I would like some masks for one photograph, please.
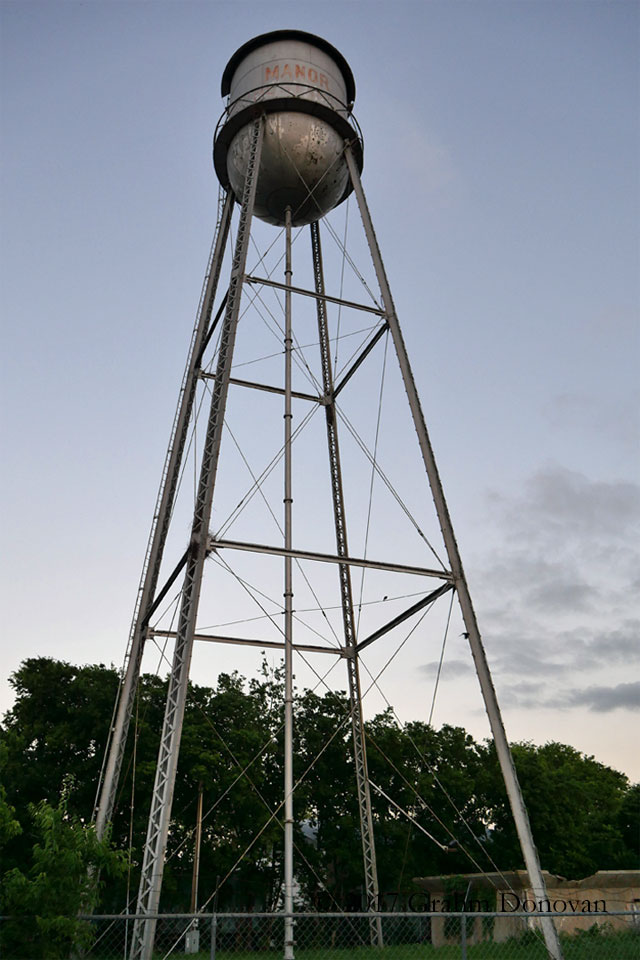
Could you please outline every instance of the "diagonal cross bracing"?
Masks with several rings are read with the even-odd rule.
[[[346,385],[388,329],[388,323],[384,323],[373,335],[357,357],[335,387],[333,391],[333,398],[335,399]]]
[[[399,625],[446,593],[453,589],[453,583],[446,583],[417,602],[366,638],[357,644],[357,651],[359,652],[384,635],[392,630]]]

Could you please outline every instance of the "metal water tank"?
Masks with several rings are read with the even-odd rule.
[[[345,59],[331,44],[314,35],[294,30],[281,30],[256,37],[242,46],[230,59],[222,77],[222,95],[228,97],[227,107],[217,129],[214,144],[214,166],[223,186],[231,188],[237,200],[241,199],[246,173],[252,124],[256,116],[265,115],[265,126],[254,213],[262,220],[277,225],[284,224],[286,207],[291,207],[293,225],[303,225],[319,219],[344,200],[351,190],[343,149],[345,140],[350,142],[358,164],[362,169],[362,142],[351,115],[355,92],[353,75]]]

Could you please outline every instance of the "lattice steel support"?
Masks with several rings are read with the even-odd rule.
[[[154,599],[180,473],[189,425],[195,397],[201,355],[208,331],[230,225],[233,202],[232,193],[227,192],[218,222],[196,324],[181,388],[157,500],[134,613],[124,674],[119,692],[114,722],[109,734],[104,772],[96,800],[95,819],[96,834],[101,838],[113,815],[115,801],[137,686],[147,631],[147,613]]]
[[[168,833],[195,628],[204,564],[208,547],[208,533],[235,339],[255,195],[263,131],[263,119],[259,118],[254,122],[248,168],[244,188],[239,225],[218,355],[216,378],[213,384],[211,406],[204,446],[178,625],[173,661],[169,683],[138,896],[137,913],[151,917],[135,923],[130,955],[131,960],[152,960],[156,920],[152,917],[158,912]]]
[[[353,747],[362,842],[367,910],[378,911],[378,884],[370,790],[369,784],[357,649],[357,643],[350,571],[348,563],[339,563],[339,573],[345,642],[348,678]],[[334,388],[324,290],[322,255],[318,221],[310,224],[315,290],[317,294],[317,313],[322,370],[332,495],[336,534],[337,556],[348,558],[347,530],[334,396]],[[370,937],[373,946],[383,946],[381,919],[373,916],[370,922]]]
[[[544,880],[527,813],[509,746],[459,551],[420,402],[365,196],[362,187],[358,169],[348,143],[345,148],[345,155],[385,309],[423,460],[460,604],[464,624],[494,740],[519,840],[535,899],[547,899]],[[548,917],[541,920],[547,952],[553,960],[562,960],[562,951],[553,919]]]

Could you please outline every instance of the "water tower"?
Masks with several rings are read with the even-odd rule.
[[[354,77],[344,57],[326,40],[297,30],[281,30],[254,38],[237,50],[224,70],[221,92],[228,102],[214,138],[214,166],[222,188],[218,221],[157,499],[96,807],[96,828],[101,835],[112,816],[145,642],[155,631],[151,621],[174,584],[183,581],[176,629],[156,632],[175,642],[150,813],[130,957],[151,960],[194,640],[262,646],[255,638],[204,636],[197,629],[206,559],[213,554],[237,551],[279,559],[282,565],[282,642],[266,642],[284,656],[284,958],[294,957],[293,892],[293,654],[334,652],[346,665],[355,774],[362,840],[364,888],[371,912],[370,943],[382,946],[374,831],[363,719],[360,668],[361,651],[446,595],[457,597],[535,898],[545,898],[544,883],[419,399],[362,185],[363,146],[352,112],[355,95]],[[349,550],[347,512],[339,442],[340,396],[386,336],[393,348],[418,444],[421,462],[431,494],[447,562],[440,568],[356,555]],[[279,398],[284,424],[282,442],[282,507],[280,542],[233,541],[211,531],[212,508],[225,456],[220,457],[229,390],[262,392]],[[302,401],[324,409],[326,462],[334,531],[332,550],[322,551],[293,537],[293,403]],[[320,221],[354,193],[378,290],[369,303],[348,300],[325,288]],[[241,298],[246,286],[276,290],[282,306],[283,374],[280,384],[243,380],[233,368],[237,332],[242,319]],[[331,569],[336,576],[341,608],[341,641],[336,650],[298,641],[294,612],[294,565],[305,561]],[[422,598],[361,639],[357,634],[352,574],[360,569],[424,577]],[[181,554],[168,559],[170,573],[161,577],[198,387],[205,379],[210,393],[208,421],[202,447],[190,532]],[[297,348],[294,301],[311,301],[316,314],[319,351],[317,389],[307,393],[294,388],[293,367]],[[370,334],[337,380],[327,317],[329,308],[363,311],[373,323]],[[284,242],[282,279],[246,274],[254,217],[279,228]],[[311,283],[303,288],[292,284],[292,230],[309,226]],[[549,956],[562,957],[553,922],[549,919],[542,925]],[[223,270],[235,205],[239,210],[234,246],[226,274]]]

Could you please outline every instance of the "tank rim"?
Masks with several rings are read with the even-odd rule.
[[[228,96],[230,92],[231,81],[239,63],[252,51],[270,42],[287,39],[295,39],[307,42],[319,48],[332,57],[343,74],[349,105],[355,101],[355,81],[350,67],[343,55],[331,44],[319,36],[304,31],[284,29],[267,33],[257,36],[243,44],[232,56],[228,62],[222,75],[221,88],[222,97]]]
[[[238,131],[248,123],[261,115],[283,112],[298,112],[312,115],[324,120],[351,144],[360,174],[363,169],[363,147],[362,140],[358,132],[344,117],[322,104],[312,101],[284,97],[251,104],[234,114],[222,124],[223,119],[226,115],[226,110],[214,136],[213,149],[213,158],[214,168],[220,182],[225,189],[230,189],[227,171],[227,153],[232,140]],[[349,184],[349,194],[352,186]],[[342,199],[348,195],[346,192]]]

